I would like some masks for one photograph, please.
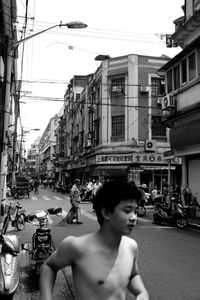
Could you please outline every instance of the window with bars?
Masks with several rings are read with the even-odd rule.
[[[123,115],[119,115],[121,116],[112,116],[112,137],[117,137],[126,135],[125,134],[125,116]]]

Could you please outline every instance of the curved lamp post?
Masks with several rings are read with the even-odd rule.
[[[9,123],[9,107],[11,80],[12,65],[13,61],[14,53],[17,48],[20,44],[29,40],[45,32],[57,27],[66,27],[69,29],[82,29],[87,27],[87,24],[83,23],[79,21],[74,21],[76,22],[71,22],[63,24],[61,21],[60,24],[58,24],[54,25],[37,33],[36,33],[25,38],[14,42],[12,40],[8,46],[7,52],[6,73],[5,94],[4,116],[4,124],[3,145],[3,150],[1,154],[0,178],[0,198],[1,202],[5,200],[6,200],[6,186],[7,164],[7,135]]]

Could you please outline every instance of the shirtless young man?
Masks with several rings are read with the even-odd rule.
[[[137,205],[137,202],[141,196],[140,191],[126,182],[120,181],[110,181],[103,184],[96,194],[95,205],[95,209],[100,228],[97,232],[91,233],[80,237],[70,236],[64,239],[58,248],[47,260],[43,266],[40,279],[40,300],[48,300],[52,299],[53,288],[57,271],[67,266],[72,266],[73,279],[76,297],[77,300],[126,300],[126,288],[135,296],[137,300],[149,300],[149,297],[138,271],[137,263],[138,253],[138,249],[136,241],[128,237],[133,230],[136,220],[135,210]]]

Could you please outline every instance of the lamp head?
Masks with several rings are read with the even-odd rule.
[[[64,25],[65,24],[60,24],[60,26],[66,26],[70,29],[82,29],[87,27],[88,25],[82,22],[78,21],[72,21],[74,22],[70,22]]]

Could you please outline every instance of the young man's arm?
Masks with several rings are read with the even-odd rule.
[[[42,267],[40,277],[40,299],[43,300],[50,300],[52,299],[53,289],[55,282],[58,269],[59,270],[63,268],[72,264],[74,260],[75,250],[75,238],[73,237],[69,237],[65,239],[61,242],[61,243],[57,250],[46,260]]]
[[[149,300],[148,292],[147,291],[145,287],[141,277],[138,272],[137,260],[138,254],[138,252],[137,243],[134,248],[134,255],[135,257],[133,265],[132,272],[128,285],[128,290],[135,296],[137,300]]]

